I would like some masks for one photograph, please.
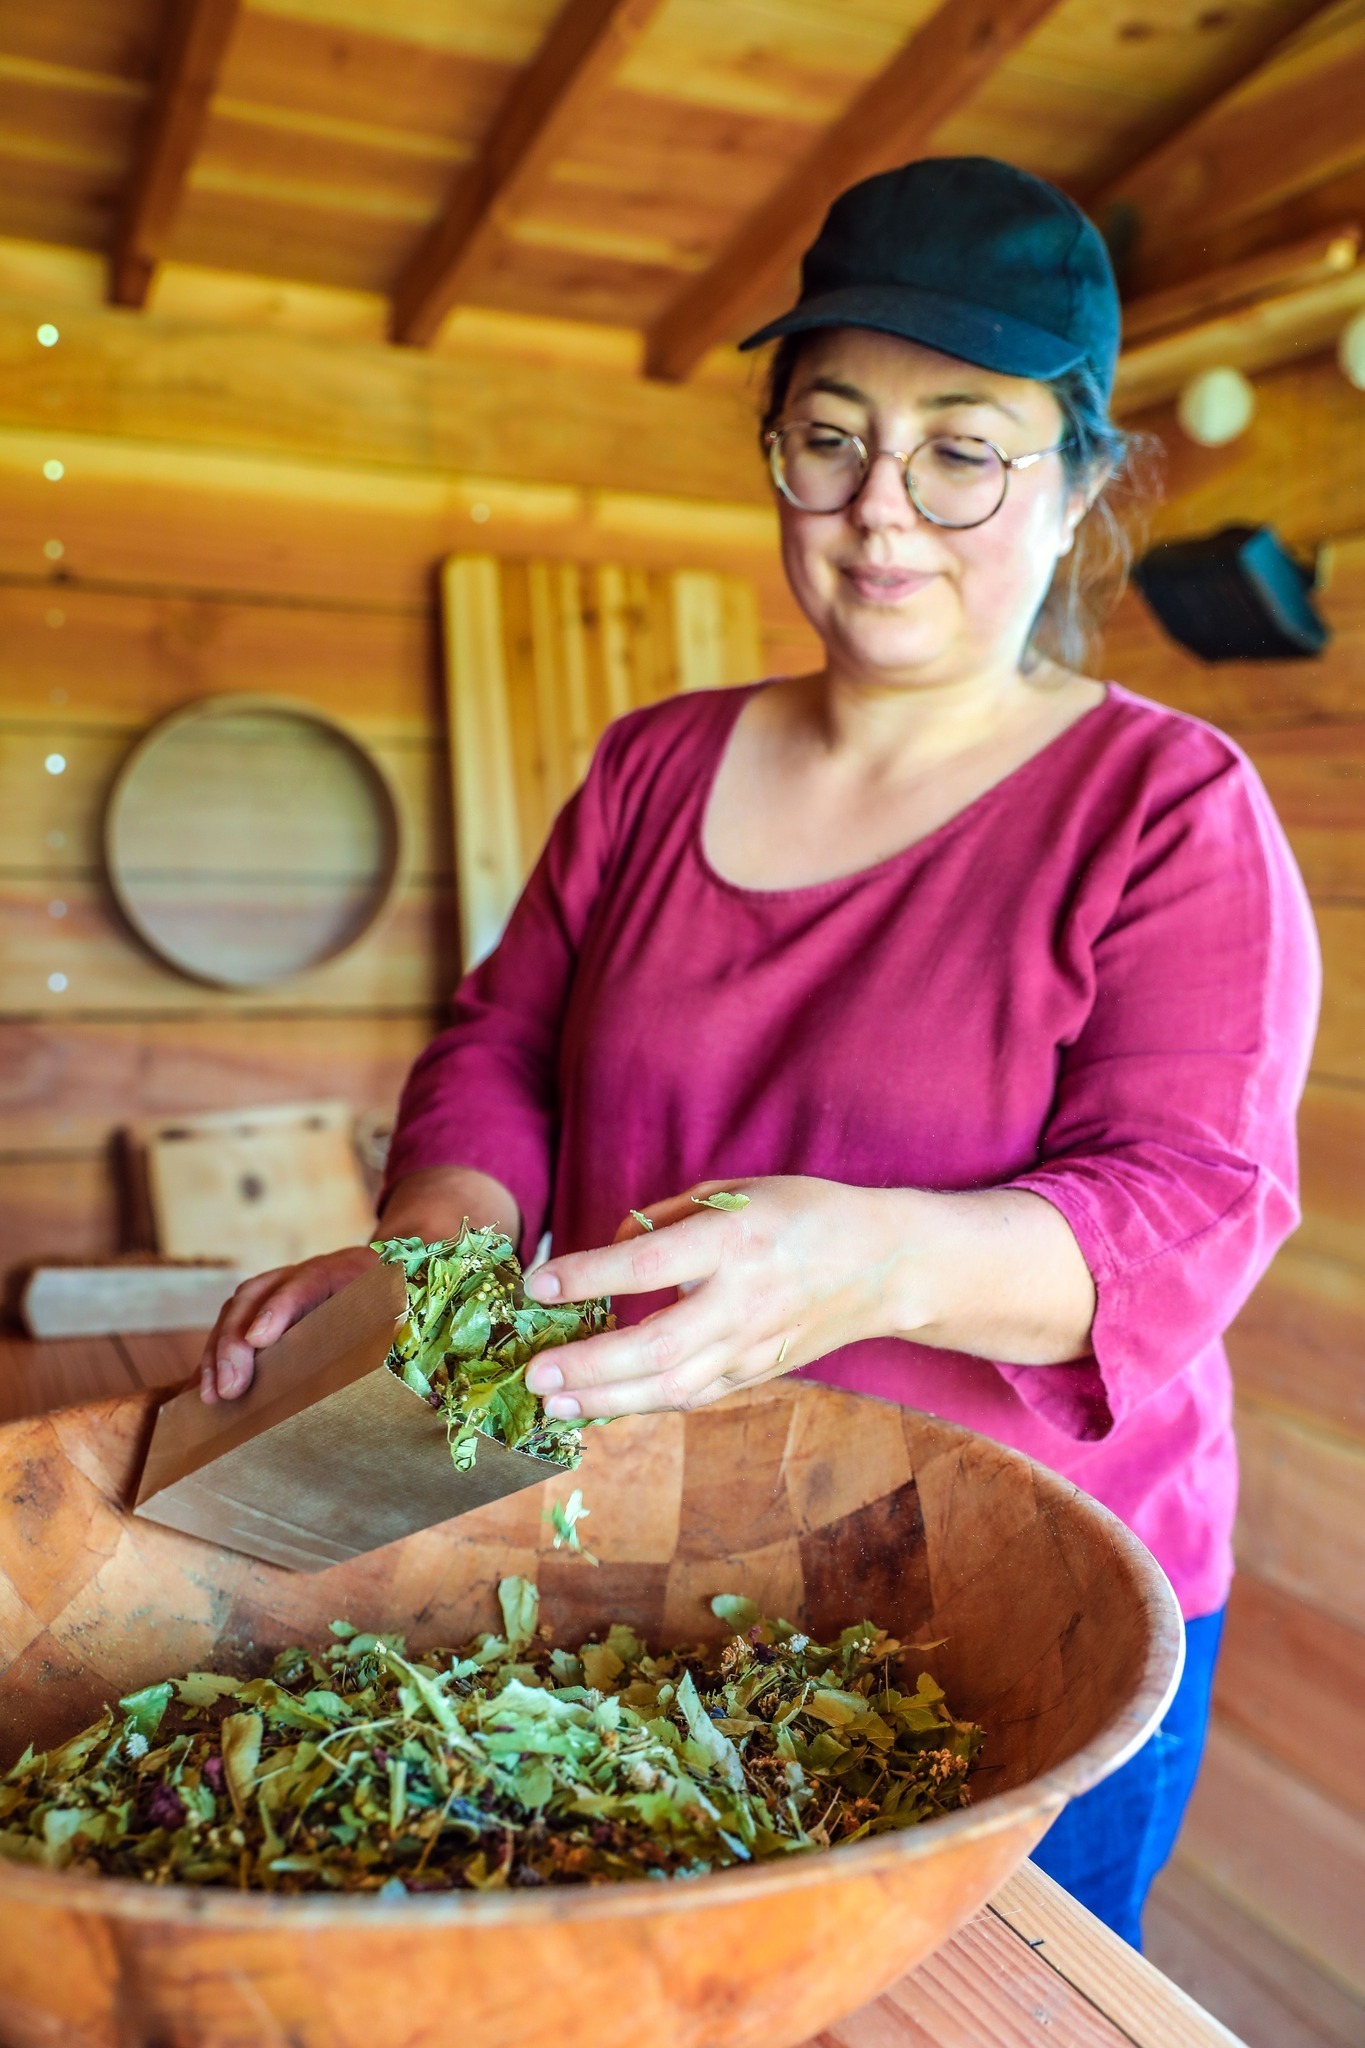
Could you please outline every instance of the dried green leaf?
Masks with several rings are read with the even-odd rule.
[[[514,1646],[529,1644],[534,1638],[537,1626],[539,1601],[538,1589],[534,1583],[518,1576],[507,1576],[499,1583],[498,1594],[508,1643]]]
[[[262,1716],[254,1711],[226,1716],[220,1730],[222,1763],[232,1807],[239,1821],[243,1819],[253,1791],[262,1748],[265,1726]]]
[[[459,1649],[408,1654],[404,1641],[335,1623],[327,1646],[282,1649],[268,1675],[239,1678],[200,1673],[167,1683],[155,1750],[133,1719],[155,1713],[161,1688],[130,1696],[121,1727],[111,1713],[44,1756],[27,1751],[0,1785],[0,1857],[139,1880],[297,1892],[321,1889],[381,1894],[690,1875],[757,1858],[820,1848],[918,1822],[960,1806],[981,1731],[952,1717],[932,1677],[905,1691],[901,1645],[868,1622],[823,1645],[735,1594],[717,1594],[712,1608],[735,1632],[718,1648],[656,1651],[622,1622],[574,1653],[551,1645],[539,1629],[538,1594],[529,1580],[509,1578],[499,1587],[504,1634],[484,1633]]]
[[[472,1469],[483,1436],[568,1470],[580,1462],[582,1422],[546,1416],[542,1401],[525,1385],[525,1368],[539,1351],[613,1327],[606,1300],[544,1306],[526,1299],[521,1266],[510,1241],[495,1228],[475,1229],[466,1220],[458,1237],[429,1244],[415,1238],[378,1241],[373,1247],[384,1261],[400,1266],[405,1276],[408,1309],[397,1325],[386,1365],[400,1380],[444,1417],[456,1470]]]
[[[119,1706],[125,1716],[125,1726],[148,1740],[157,1732],[173,1695],[173,1688],[170,1682],[162,1682],[120,1698]]]
[[[647,1232],[653,1232],[655,1225],[650,1217],[638,1209],[631,1209],[629,1212],[632,1218]]]

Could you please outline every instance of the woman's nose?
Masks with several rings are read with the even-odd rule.
[[[890,451],[882,451],[872,459],[862,488],[851,509],[853,520],[867,530],[899,529],[913,524],[919,517],[906,490],[904,465],[901,459]]]

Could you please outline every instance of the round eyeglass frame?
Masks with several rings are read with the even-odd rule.
[[[970,435],[937,435],[927,437],[910,450],[879,449],[872,455],[861,436],[825,422],[798,420],[767,430],[762,441],[768,452],[768,471],[777,490],[797,509],[818,514],[842,511],[855,502],[866,485],[874,463],[886,456],[898,463],[907,497],[917,513],[929,523],[947,530],[962,531],[976,528],[995,516],[1005,502],[1011,471],[1029,468],[1048,455],[1060,453],[1069,445],[1067,439],[1042,450],[1011,457],[987,437]],[[975,519],[961,522],[945,520],[926,509],[917,495],[910,474],[910,465],[923,449],[941,441],[972,442],[990,449],[1002,466],[1000,497],[990,511]],[[794,495],[780,472],[781,450],[784,437],[796,427],[821,427],[825,432],[839,434],[857,450],[862,470],[854,490],[838,505],[826,508],[809,507]]]

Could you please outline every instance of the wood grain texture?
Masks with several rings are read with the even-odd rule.
[[[574,1642],[609,1612],[663,1639],[692,1640],[712,1623],[702,1596],[716,1577],[762,1598],[783,1552],[795,1618],[822,1632],[861,1612],[867,1589],[847,1533],[882,1526],[890,1625],[949,1639],[924,1657],[961,1705],[986,1720],[998,1769],[970,1812],[821,1859],[795,1859],[682,1887],[590,1888],[549,1899],[431,1900],[373,1926],[373,1902],[161,1895],[150,1903],[140,1887],[69,1885],[59,1874],[0,1865],[3,2022],[9,2036],[35,2042],[45,2024],[94,2048],[113,2048],[129,2017],[115,1985],[136,1982],[141,2034],[188,2032],[227,2048],[259,2042],[264,2019],[306,2048],[417,2043],[455,2026],[472,2046],[551,2036],[606,2048],[665,2038],[684,2048],[783,2048],[889,1987],[994,1893],[1055,1811],[1159,1713],[1179,1648],[1170,1593],[1134,1539],[1069,1485],[967,1431],[826,1388],[787,1381],[726,1404],[746,1425],[716,1431],[717,1413],[630,1419],[589,1437],[581,1479],[596,1500],[644,1506],[607,1517],[598,1573],[556,1557],[539,1494],[524,1492],[313,1578],[280,1571],[130,1518],[122,1506],[146,1430],[147,1395],[14,1425],[0,1437],[4,1679],[0,1699],[7,1746],[81,1722],[103,1698],[150,1676],[317,1634],[336,1611],[444,1642],[492,1619],[494,1581],[509,1568],[535,1573],[563,1639]],[[875,1516],[883,1458],[859,1459],[857,1445],[897,1429],[926,1512],[916,1521]],[[866,1494],[802,1537],[796,1502],[820,1497],[815,1474],[826,1465],[866,1475]],[[764,1542],[734,1544],[708,1505],[752,1490],[762,1473]],[[1048,1974],[1048,2007],[1062,2018],[1092,2009],[1059,1974]],[[979,1983],[987,2011],[1022,2012],[989,1968]],[[851,1567],[805,1577],[817,1533]],[[989,1958],[1018,1955],[998,1916],[981,1936]],[[653,1539],[671,1511],[673,1535],[659,1564]],[[382,1945],[384,1996],[370,1997],[374,1958]],[[1061,2038],[1110,2046],[1105,2032]]]
[[[757,450],[754,411],[743,390],[707,382],[679,390],[594,365],[530,360],[506,347],[425,352],[335,342],[300,333],[224,329],[120,312],[64,310],[57,349],[39,347],[34,330],[46,313],[41,300],[10,302],[0,312],[0,421],[44,434],[110,435],[164,446],[233,449],[416,472],[421,477],[464,470],[477,477],[767,503],[770,489]],[[68,483],[79,482],[79,463],[69,471]]]
[[[1327,1797],[1243,1737],[1215,1719],[1178,1850],[1182,1863],[1290,1944],[1358,2000],[1365,1994],[1365,1972],[1359,1940],[1359,1903],[1365,1883],[1365,1820]]]
[[[1361,161],[1365,146],[1356,112],[1365,84],[1365,42],[1354,0],[1336,0],[1294,34],[1248,77],[1212,103],[1167,142],[1108,189],[1101,204],[1131,208],[1138,224],[1138,250],[1148,273],[1172,262],[1171,245],[1203,236],[1225,224],[1256,213]]]
[[[506,228],[528,205],[552,159],[578,125],[588,123],[612,75],[657,10],[659,0],[566,0],[534,62],[519,75],[471,167],[460,179],[448,207],[414,255],[394,290],[393,339],[418,343],[430,340],[451,305],[475,287],[480,266]]]
[[[1365,268],[1346,264],[1326,276],[1211,316],[1174,333],[1160,334],[1125,347],[1115,381],[1113,407],[1120,416],[1173,400],[1197,374],[1216,367],[1232,367],[1251,378],[1273,367],[1331,349],[1346,326],[1365,306]]]
[[[748,316],[801,255],[835,196],[860,179],[924,153],[934,132],[1049,15],[1056,0],[956,0],[939,8],[867,87],[772,196],[724,247],[710,268],[680,295],[649,332],[646,365],[656,378],[685,378],[712,346],[737,337]]]
[[[20,721],[0,715],[0,868],[49,873],[56,880],[65,873],[89,874],[103,865],[106,802],[134,747],[145,739],[141,723],[69,721],[65,704],[59,713]],[[433,882],[450,879],[452,860],[448,782],[443,740],[431,728],[419,735],[373,737],[348,719],[343,730],[361,741],[393,795],[402,826],[403,871],[410,878]],[[246,857],[245,866],[342,875],[355,870],[350,852],[328,843],[322,815],[316,814],[311,836],[306,816],[292,815],[287,827],[292,850],[288,861],[267,861],[268,846],[257,840]],[[319,769],[315,706],[277,699],[304,716],[297,726],[293,715],[276,727],[275,763],[284,774]],[[215,749],[215,772],[245,767],[252,758],[251,728],[230,721],[221,750]],[[244,688],[190,700],[199,710],[221,714],[240,703],[244,719],[256,697]],[[72,676],[77,689],[85,688],[87,715],[98,709],[91,680]],[[56,756],[66,765],[55,775],[45,765]],[[322,870],[306,855],[310,836]],[[364,820],[373,807],[358,807]],[[287,830],[282,819],[276,838]]]
[[[152,591],[55,588],[36,583],[0,585],[0,699],[5,719],[135,730],[191,700],[229,690],[249,690],[293,698],[345,719],[382,751],[386,742],[428,742],[439,730],[442,715],[434,618],[429,604],[375,611],[354,606],[239,602],[213,595],[164,595]],[[401,761],[395,752],[384,756],[390,774],[401,778]]]
[[[1165,289],[1126,299],[1121,313],[1124,350],[1134,343],[1174,329],[1187,329],[1229,309],[1326,282],[1356,268],[1362,233],[1356,222],[1343,222],[1279,248],[1269,249]]]
[[[491,950],[559,810],[582,781],[598,739],[611,719],[682,690],[721,687],[754,679],[761,664],[756,596],[742,578],[691,571],[654,575],[617,565],[498,561],[488,556],[460,555],[446,563],[441,584],[447,651],[453,809],[457,832],[463,959],[469,967]]]
[[[1102,669],[1129,687],[1228,729],[1255,753],[1261,737],[1280,729],[1360,721],[1362,675],[1365,671],[1365,538],[1353,533],[1333,542],[1325,560],[1324,587],[1314,598],[1333,631],[1333,641],[1322,657],[1314,660],[1204,665],[1166,636],[1134,589],[1125,594],[1104,632]]]
[[[327,1088],[360,1112],[392,1117],[408,1066],[439,1023],[439,1010],[234,1014],[213,1008],[186,1016],[0,1021],[0,1154],[68,1151],[90,1154],[104,1143],[112,1122],[134,1122],[304,1099],[324,1076]]]
[[[411,607],[429,601],[434,565],[447,553],[469,549],[585,560],[631,561],[639,566],[740,568],[777,584],[776,524],[772,506],[429,473],[401,473],[116,440],[84,440],[0,429],[0,577],[45,580],[57,602],[65,580],[217,596],[301,598],[316,603]],[[41,472],[55,445],[68,470],[59,501]],[[47,537],[63,549],[55,569],[44,554]],[[790,617],[790,599],[777,600]]]
[[[0,1156],[0,1237],[6,1269],[11,1273],[43,1258],[99,1256],[129,1248],[124,1233],[120,1185],[108,1145],[97,1150],[68,1153]]]
[[[1248,2048],[1356,2048],[1365,2032],[1365,2007],[1303,1956],[1198,1876],[1178,1857],[1157,1876],[1144,1918],[1144,1950],[1157,1967],[1236,2033]]]
[[[126,1396],[146,1384],[134,1371],[116,1337],[108,1336],[39,1341],[0,1333],[0,1424]]]
[[[1365,1441],[1365,1379],[1359,1365],[1365,1350],[1365,1268],[1313,1255],[1292,1240],[1281,1252],[1228,1333],[1228,1348],[1237,1390],[1325,1427]]]
[[[240,0],[178,0],[169,15],[160,73],[147,116],[136,170],[131,184],[112,261],[111,292],[116,302],[137,308],[145,303],[155,262],[167,243],[207,117],[209,101],[240,11]]]
[[[1365,1090],[1327,1081],[1311,1081],[1300,1106],[1301,1194],[1304,1218],[1296,1243],[1300,1249],[1353,1264],[1361,1263],[1362,1230],[1365,1226]]]
[[[453,895],[444,884],[413,884],[399,890],[388,915],[347,953],[290,981],[288,989],[210,990],[157,961],[119,920],[102,887],[81,877],[64,878],[60,884],[65,911],[60,920],[52,917],[53,886],[47,879],[0,878],[0,943],[8,962],[4,1014],[19,1017],[112,1014],[125,1016],[289,1009],[294,1013],[367,1010],[429,1013],[447,998],[455,982],[457,951]]]
[[[1224,1724],[1313,1784],[1330,1800],[1365,1815],[1365,1759],[1359,1739],[1361,1703],[1365,1698],[1365,1633],[1243,1570],[1234,1581],[1215,1680],[1215,1707]]]
[[[1323,1610],[1348,1628],[1365,1629],[1365,1527],[1358,1507],[1365,1494],[1365,1445],[1321,1428],[1311,1427],[1259,1401],[1244,1399],[1237,1404],[1237,1434],[1242,1483],[1233,1545],[1241,1566],[1278,1589]]]
[[[1235,516],[1242,523],[1270,523],[1289,546],[1311,550],[1325,540],[1358,536],[1365,530],[1365,478],[1348,460],[1358,430],[1359,396],[1341,375],[1333,354],[1325,353],[1299,363],[1263,372],[1256,380],[1256,413],[1244,434],[1220,449],[1201,448],[1181,433],[1171,410],[1164,408],[1128,415],[1123,424],[1158,436],[1162,442],[1165,496],[1150,520],[1152,538],[1175,538],[1210,531]]]
[[[1026,1862],[993,1897],[990,1909],[1045,1963],[1109,2019],[1139,2048],[1238,2048],[1220,2025],[1172,1986],[1163,1984],[1153,1966],[1127,1944],[1115,1941],[1109,1928],[1075,1901],[1042,1870]]]

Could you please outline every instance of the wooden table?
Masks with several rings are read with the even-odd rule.
[[[1029,1863],[1024,1866],[973,1920],[926,1962],[879,1998],[809,2044],[809,2048],[1241,2048],[1233,2035]],[[40,1341],[0,1335],[0,1423],[144,1389],[176,1387],[194,1371],[202,1343],[202,1332]]]

